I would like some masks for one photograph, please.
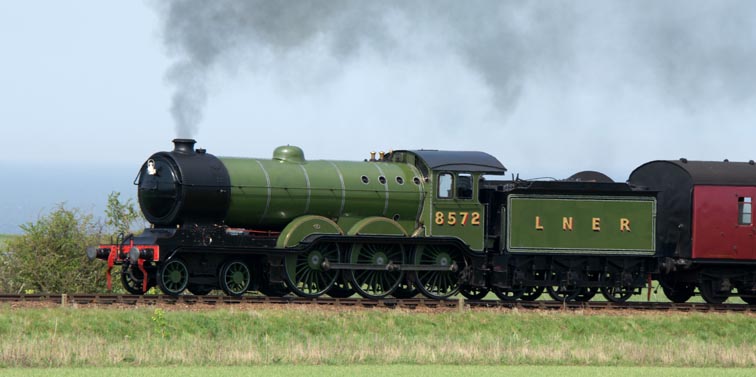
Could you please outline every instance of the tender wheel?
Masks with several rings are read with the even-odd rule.
[[[531,287],[525,287],[523,291],[523,293],[520,299],[526,301],[534,301],[538,299],[544,291],[546,287],[540,286],[533,286]]]
[[[501,301],[510,302],[518,300],[522,296],[524,292],[523,288],[513,289],[507,289],[503,288],[493,287],[492,291]]]
[[[487,296],[490,290],[484,287],[477,287],[466,285],[461,287],[459,292],[465,297],[471,300],[481,300]]]
[[[666,297],[671,301],[675,303],[682,303],[686,302],[694,295],[695,289],[695,285],[688,283],[676,283],[670,284],[662,281],[662,289]]]
[[[363,297],[373,299],[382,298],[392,293],[398,286],[403,279],[404,275],[404,271],[381,269],[383,270],[369,270],[350,270],[348,274],[353,288],[357,293]],[[402,245],[372,244],[355,244],[350,251],[349,261],[353,264],[368,265],[385,267],[391,263],[399,264],[403,264],[405,257],[404,249]]]
[[[582,287],[584,288],[580,288],[580,290],[576,297],[575,296],[575,301],[582,302],[588,302],[598,293],[599,289],[595,287]]]
[[[213,286],[203,285],[189,285],[187,288],[188,291],[194,295],[199,296],[203,296],[208,294],[213,290]]]
[[[428,245],[424,246],[419,246],[414,255],[414,264],[424,266],[443,267],[444,271],[416,271],[416,286],[423,295],[432,299],[445,299],[457,293],[460,287],[459,279],[460,273],[466,265],[465,261],[461,254],[458,250],[443,246]]]
[[[222,290],[229,296],[241,296],[248,290],[251,283],[251,273],[246,263],[239,260],[234,260],[223,264],[219,278],[219,284]]]
[[[330,288],[326,294],[334,298],[346,298],[350,297],[355,294],[355,290],[351,288],[350,284],[345,277],[345,273],[342,271],[339,276],[334,285]]]
[[[121,281],[123,286],[125,290],[132,294],[139,295],[144,294],[143,288],[143,284],[144,274],[139,270],[137,266],[130,264],[123,264],[121,271]]]
[[[406,281],[408,277],[405,277],[396,288],[392,293],[393,297],[401,299],[407,299],[415,297],[419,293],[418,289],[414,287],[412,283]]]
[[[189,277],[189,272],[187,267],[181,259],[173,259],[162,263],[158,270],[157,279],[158,285],[162,292],[168,295],[176,296],[182,293],[187,288]]]
[[[325,270],[322,264],[326,261],[334,262],[339,261],[340,251],[338,244],[331,243],[329,244],[316,244],[310,249],[300,254],[287,256],[284,261],[285,273],[285,280],[292,292],[301,297],[312,298],[319,297],[330,289],[335,283],[339,275],[338,270]]]
[[[726,301],[729,296],[729,292],[721,291],[718,288],[719,284],[719,280],[701,279],[698,286],[701,295],[705,302],[712,304],[720,304]]]
[[[562,302],[571,301],[575,300],[577,296],[581,293],[581,288],[574,287],[558,286],[548,286],[546,289],[549,295],[553,300]]]
[[[610,302],[621,303],[626,302],[634,293],[634,288],[628,287],[601,287],[601,292],[604,298]]]

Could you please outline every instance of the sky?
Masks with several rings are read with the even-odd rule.
[[[215,155],[269,158],[276,146],[289,144],[303,147],[307,159],[363,160],[372,151],[399,149],[481,150],[496,156],[512,173],[524,178],[564,178],[583,170],[598,170],[621,182],[640,164],[654,159],[751,160],[756,130],[756,2],[750,1],[400,1],[132,1],[108,2],[91,0],[49,1],[0,1],[0,212],[0,233],[18,233],[18,224],[33,220],[60,203],[100,213],[111,190],[135,197],[132,181],[140,165],[153,152],[171,149],[173,137],[191,137]]]

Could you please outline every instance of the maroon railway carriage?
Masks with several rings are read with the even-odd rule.
[[[661,258],[659,279],[666,295],[674,302],[684,302],[692,296],[696,287],[708,303],[721,303],[735,291],[748,303],[756,304],[756,229],[753,216],[753,205],[756,198],[756,165],[754,161],[744,162],[706,162],[681,159],[677,161],[653,161],[640,166],[632,172],[628,181],[632,185],[645,187],[659,192],[657,206],[657,256]]]

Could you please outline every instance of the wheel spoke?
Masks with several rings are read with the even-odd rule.
[[[244,294],[250,286],[251,280],[251,274],[247,265],[241,261],[237,260],[228,262],[221,268],[221,279],[220,281],[222,290],[227,294],[233,296],[240,296]]]
[[[317,286],[325,286],[328,282],[327,276],[322,272],[316,272],[317,278]]]
[[[179,259],[176,259],[168,261],[162,263],[158,270],[158,283],[161,290],[166,294],[175,296],[179,294],[187,287],[189,278],[187,266]]]
[[[358,269],[349,271],[348,275],[355,291],[362,296],[368,298],[380,298],[392,293],[396,289],[403,278],[404,273],[400,271],[376,270],[364,270]],[[397,260],[403,260],[403,247],[395,245],[371,244],[354,244],[351,249],[348,260],[352,263],[363,265],[378,266],[386,266],[390,262],[394,262]]]
[[[459,288],[459,280],[460,272],[466,264],[459,251],[441,246],[422,246],[417,249],[414,257],[415,263],[422,265],[428,265],[436,267],[450,268],[455,263],[458,267],[458,271],[424,271],[416,273],[417,285],[418,289],[427,297],[437,299],[444,299],[456,293]]]
[[[440,296],[440,288],[438,282],[440,277],[438,272],[433,272],[432,275],[432,283],[428,285],[428,290],[433,293],[435,293]]]
[[[296,256],[287,257],[284,261],[285,265],[284,271],[287,284],[292,291],[299,296],[313,298],[321,295],[329,290],[336,285],[336,281],[340,275],[337,270],[324,271],[321,264],[327,260],[337,262],[339,261],[339,248],[337,244],[324,244],[317,245],[310,250]]]
[[[359,275],[356,276],[359,281],[362,281],[366,278],[364,277],[370,273],[370,271],[368,270],[359,270],[354,272],[354,273]]]
[[[126,264],[122,266],[121,275],[121,281],[122,285],[129,293],[136,294],[143,294],[144,292],[143,287],[144,275],[141,270],[139,270],[137,266],[132,264]]]

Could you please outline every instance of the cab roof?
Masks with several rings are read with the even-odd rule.
[[[408,150],[403,152],[412,153],[421,159],[430,169],[435,171],[468,172],[489,174],[496,175],[504,175],[507,169],[493,156],[485,152],[473,151],[451,151],[429,150]]]

